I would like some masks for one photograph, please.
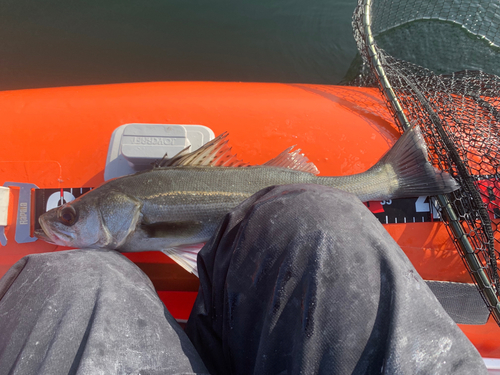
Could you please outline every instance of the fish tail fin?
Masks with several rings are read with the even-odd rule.
[[[422,134],[418,126],[413,126],[405,132],[377,164],[380,166],[384,164],[391,166],[397,178],[398,183],[397,188],[392,194],[392,198],[398,198],[424,196],[430,196],[448,193],[457,190],[460,186],[450,174],[436,168],[429,162],[426,144]]]
[[[204,242],[199,244],[187,245],[178,246],[160,250],[165,254],[186,270],[191,273],[198,277],[199,277],[197,269],[197,255],[201,249],[204,246]]]

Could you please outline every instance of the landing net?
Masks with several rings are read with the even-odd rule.
[[[432,164],[452,174],[461,185],[461,189],[449,195],[435,198],[442,210],[442,215],[469,272],[491,313],[500,326],[500,280],[497,262],[500,248],[500,77],[500,19],[500,5],[499,1],[467,0],[400,0],[359,0],[353,19],[354,34],[363,63],[360,73],[353,83],[362,86],[376,85],[380,88],[401,132],[416,123],[420,127],[427,143]],[[457,72],[446,71],[446,69],[461,70]]]

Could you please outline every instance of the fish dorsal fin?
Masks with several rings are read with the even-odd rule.
[[[263,165],[290,169],[309,173],[317,175],[319,171],[315,165],[311,162],[309,160],[305,155],[300,153],[302,149],[293,150],[295,146],[292,146],[285,150],[274,158],[263,164]]]
[[[226,167],[245,167],[250,165],[238,159],[236,155],[232,153],[231,148],[227,145],[228,141],[227,139],[228,133],[224,132],[195,151],[190,153],[185,149],[171,159],[162,160],[159,165],[161,167],[186,166],[203,166]]]
[[[168,158],[168,154],[166,153],[163,158],[159,161],[155,162],[153,165],[153,169],[157,168],[161,168],[165,167],[170,166],[184,156],[185,156],[191,153],[188,151],[191,146],[188,146],[182,150],[173,157],[172,158]]]

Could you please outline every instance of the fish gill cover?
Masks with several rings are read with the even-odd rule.
[[[433,165],[452,174],[460,183],[461,189],[445,196],[437,197],[447,227],[466,266],[491,313],[500,326],[500,285],[498,267],[500,239],[500,76],[500,16],[500,2],[485,0],[359,0],[353,19],[354,34],[362,61],[360,72],[350,84],[361,86],[378,86],[401,131],[416,123],[421,129],[429,150],[429,156]],[[457,72],[445,71],[440,66],[456,67]],[[439,60],[449,63],[440,65]],[[434,56],[431,61],[425,56]]]

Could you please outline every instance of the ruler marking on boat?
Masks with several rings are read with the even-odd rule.
[[[442,219],[441,218],[431,217],[431,211],[421,211],[421,207],[416,203],[423,198],[405,198],[392,200],[391,204],[384,204],[384,205],[368,203],[367,207],[371,209],[376,218],[383,224],[411,223],[430,222]],[[94,188],[80,187],[69,188],[61,189],[35,189],[35,228],[38,229],[38,217],[46,211],[47,198],[51,196],[54,192],[63,190],[72,194],[75,199]],[[63,200],[61,203],[67,203]]]

